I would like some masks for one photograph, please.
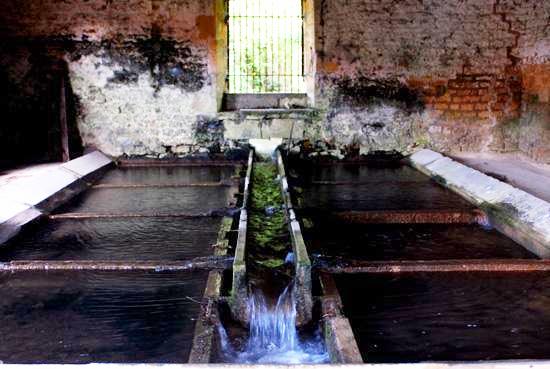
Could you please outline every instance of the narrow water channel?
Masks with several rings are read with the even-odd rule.
[[[248,227],[246,260],[249,289],[248,301],[246,305],[248,312],[248,332],[239,331],[234,335],[223,326],[219,327],[222,352],[222,360],[237,363],[275,363],[288,364],[323,363],[329,361],[317,321],[302,329],[298,329],[294,279],[294,273],[291,240],[287,222],[277,165],[271,162],[263,162],[254,164],[251,181],[250,206],[248,210]],[[245,342],[241,341],[243,332],[246,337]]]

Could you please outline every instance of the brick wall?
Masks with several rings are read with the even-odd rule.
[[[546,139],[525,145],[526,136],[533,137],[533,127],[544,125],[541,104],[536,105],[537,114],[530,114],[533,104],[526,106],[524,90],[525,67],[550,65],[550,2],[531,0],[520,1],[506,0],[425,1],[367,0],[317,0],[318,35],[317,42],[318,66],[317,101],[328,113],[324,129],[329,137],[335,126],[339,132],[344,120],[352,121],[357,132],[353,142],[364,146],[363,151],[380,148],[370,143],[386,140],[388,149],[407,151],[426,145],[446,152],[491,150],[498,151],[520,150],[538,160],[550,161],[550,156],[539,154],[544,146],[550,144]],[[385,95],[373,100],[365,99],[362,108],[355,102],[351,107],[340,103],[347,100],[334,96],[355,94],[363,88],[347,89],[355,81],[380,80],[382,85],[397,84],[412,91],[423,104],[421,111],[404,112],[396,122],[395,115],[383,114],[388,107],[400,107],[401,99]],[[345,134],[335,138],[348,145],[352,132],[346,130]],[[373,119],[384,129],[370,130]],[[536,118],[537,125],[525,118],[526,114]],[[540,148],[526,150],[527,146]]]
[[[433,110],[441,119],[469,119],[477,121],[517,117],[519,116],[521,99],[521,86],[517,81],[484,74],[474,75],[458,75],[444,83],[424,88],[424,99],[427,108]]]

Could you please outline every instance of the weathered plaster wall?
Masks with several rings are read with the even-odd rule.
[[[544,144],[550,144],[547,138],[533,139],[545,117],[538,112],[534,123],[519,113],[540,110],[541,106],[521,108],[524,87],[531,83],[522,81],[532,66],[550,63],[550,2],[535,0],[516,1],[510,0],[421,1],[369,0],[317,0],[317,102],[326,112],[323,130],[325,137],[340,143],[360,145],[363,151],[390,149],[407,151],[417,146],[428,146],[445,151],[476,151],[485,150],[508,151],[520,149],[537,160],[550,160],[546,153],[540,152]]]
[[[365,152],[376,150],[395,150],[407,152],[424,145],[442,151],[521,151],[538,161],[550,161],[548,81],[550,61],[550,2],[537,0],[346,0],[306,0],[306,39],[315,38],[315,49],[305,50],[308,85],[315,88],[315,106],[322,111],[300,130],[305,138],[323,138],[339,146],[349,146]],[[19,125],[18,117],[24,116],[28,128],[12,146],[21,147],[20,141],[41,124],[55,125],[57,112],[51,97],[56,95],[56,78],[65,73],[70,85],[74,122],[85,145],[94,146],[110,155],[181,155],[207,147],[216,151],[241,132],[251,134],[269,127],[287,133],[290,120],[285,120],[282,128],[276,123],[285,117],[241,121],[238,117],[217,114],[223,88],[226,42],[223,23],[223,0],[5,0],[0,5],[0,53],[5,55],[0,63],[0,76],[4,84],[4,107],[12,127]],[[41,134],[51,136],[51,128]]]
[[[217,130],[216,59],[216,23],[214,2],[197,0],[105,0],[99,1],[75,0],[57,1],[10,0],[3,2],[0,18],[0,36],[4,43],[14,45],[28,55],[40,54],[66,63],[71,87],[78,103],[77,120],[83,144],[97,148],[110,155],[145,155],[162,156],[192,152],[205,145],[205,134]],[[20,80],[22,75],[7,71],[7,79]],[[39,64],[22,54],[21,62]]]

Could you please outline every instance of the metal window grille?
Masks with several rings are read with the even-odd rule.
[[[303,23],[302,0],[228,0],[229,63],[228,84],[230,93],[305,93],[303,58]]]

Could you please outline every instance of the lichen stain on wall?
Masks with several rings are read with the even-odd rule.
[[[396,79],[384,79],[360,76],[324,80],[320,82],[331,87],[325,90],[331,93],[323,95],[327,108],[322,123],[322,136],[337,145],[359,147],[364,152],[386,150],[405,152],[413,149],[425,129],[423,122],[424,105],[418,94]]]
[[[141,40],[132,45],[101,47],[92,53],[81,55],[71,60],[69,64],[72,85],[75,92],[84,103],[82,108],[79,124],[84,143],[96,147],[110,155],[162,155],[174,153],[179,154],[189,152],[195,144],[193,128],[199,116],[216,114],[216,105],[212,98],[214,91],[204,63],[204,52],[191,45],[174,44],[171,40]]]
[[[80,103],[78,107],[78,125],[85,145],[96,147],[111,155],[141,155],[162,156],[187,153],[199,149],[198,141],[204,139],[197,130],[197,122],[216,115],[216,96],[212,77],[216,71],[211,54],[215,44],[214,6],[210,1],[194,0],[138,0],[102,1],[73,0],[59,1],[6,0],[2,3],[0,36],[24,47],[28,43],[43,44],[45,49],[59,49],[63,58],[67,61],[72,88]],[[56,44],[60,39],[63,45],[60,49]]]
[[[521,128],[518,139],[518,144],[520,149],[536,160],[548,163],[550,163],[550,122],[550,63],[545,64],[522,66],[523,98],[522,114],[519,123]]]

